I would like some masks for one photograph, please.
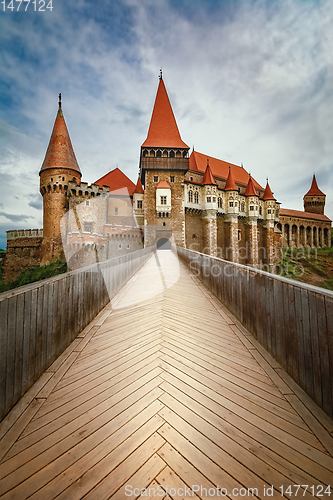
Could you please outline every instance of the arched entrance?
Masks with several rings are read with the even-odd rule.
[[[167,238],[162,238],[158,240],[156,246],[158,251],[159,250],[171,250],[171,243],[169,239]]]

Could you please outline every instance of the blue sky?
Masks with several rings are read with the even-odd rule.
[[[42,227],[42,201],[39,191],[39,170],[43,161],[57,111],[58,93],[62,93],[64,114],[84,180],[91,183],[118,165],[135,183],[137,177],[140,147],[146,136],[158,82],[159,67],[163,67],[163,75],[183,140],[198,151],[244,166],[263,185],[267,176],[273,192],[284,208],[302,209],[302,199],[316,173],[319,186],[327,195],[326,214],[333,219],[333,2],[328,0],[78,0],[74,2],[53,0],[53,11],[35,12],[30,4],[26,12],[0,11],[0,249],[6,246],[5,230]]]

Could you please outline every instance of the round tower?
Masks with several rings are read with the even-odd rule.
[[[325,203],[326,195],[319,189],[317,184],[315,175],[313,175],[312,185],[309,191],[305,194],[304,199],[304,211],[317,214],[324,214]]]
[[[62,256],[63,252],[60,225],[60,221],[62,217],[68,210],[68,202],[67,198],[68,182],[73,180],[80,184],[81,178],[81,172],[76,159],[62,111],[61,102],[61,94],[59,94],[59,107],[51,136],[45,158],[40,171],[40,191],[43,197],[43,240],[41,248],[41,264],[46,264],[58,257]]]

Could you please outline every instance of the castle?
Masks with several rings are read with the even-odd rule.
[[[3,279],[13,279],[25,268],[47,263],[66,253],[70,268],[75,268],[148,246],[164,244],[172,239],[176,245],[248,265],[272,270],[281,257],[281,247],[318,247],[331,246],[331,220],[324,214],[325,194],[320,191],[314,175],[311,188],[304,197],[304,212],[279,208],[280,204],[275,198],[268,183],[264,189],[244,168],[194,151],[189,154],[189,148],[180,135],[163,79],[161,74],[147,137],[141,146],[140,157],[140,174],[136,185],[117,168],[89,186],[81,180],[82,175],[73,149],[62,111],[61,97],[54,126],[40,174],[40,191],[43,197],[43,230],[15,230],[7,232],[7,253]]]

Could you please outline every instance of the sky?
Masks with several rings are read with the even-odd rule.
[[[8,8],[9,0],[0,4],[0,246],[6,248],[6,230],[42,227],[42,198],[39,192],[39,171],[45,155],[58,107],[58,93],[62,93],[63,111],[76,156],[82,172],[82,180],[90,184],[117,166],[135,183],[138,175],[140,147],[146,137],[157,88],[160,67],[183,141],[196,151],[244,166],[262,186],[268,179],[275,196],[284,208],[303,210],[303,197],[310,187],[313,174],[317,177],[319,187],[327,195],[325,213],[333,220],[333,2],[329,0],[75,0],[47,0],[42,13],[43,1],[36,0],[37,10],[30,4],[14,0],[14,11]]]

